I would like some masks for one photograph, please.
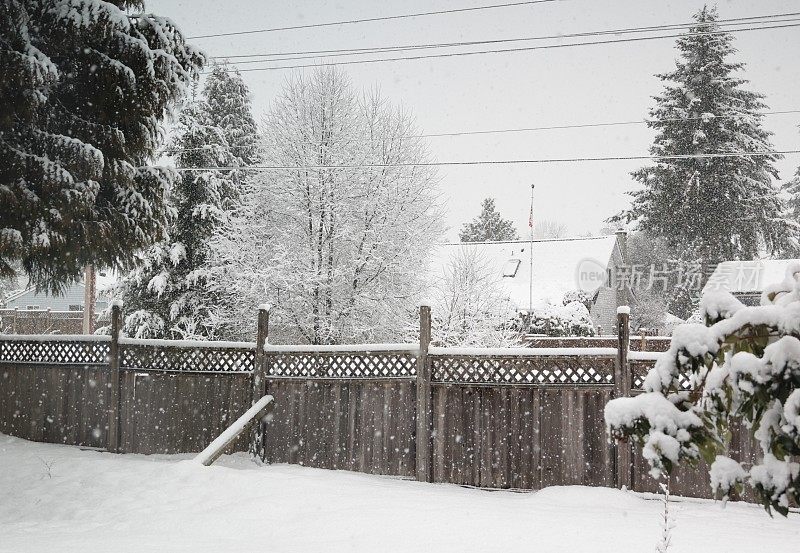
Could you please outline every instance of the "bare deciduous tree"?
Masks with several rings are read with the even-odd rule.
[[[511,330],[511,322],[516,313],[502,287],[501,276],[490,262],[479,250],[468,247],[460,247],[451,257],[448,264],[433,286],[432,308],[434,316],[434,340],[437,344],[449,346],[508,346],[518,340],[519,332]]]
[[[377,91],[358,95],[342,71],[323,67],[307,77],[299,74],[289,80],[263,121],[265,164],[283,169],[260,173],[251,181],[241,212],[232,218],[233,224],[217,248],[220,257],[219,282],[237,297],[238,306],[231,315],[231,322],[250,318],[255,304],[268,301],[276,307],[273,319],[283,333],[280,339],[318,344],[396,339],[411,322],[423,285],[423,274],[432,246],[443,231],[435,170],[419,164],[429,160],[425,144],[419,139],[410,113],[391,106]]]
[[[563,238],[567,236],[567,227],[565,224],[552,220],[542,219],[537,221],[536,222],[534,228],[534,237],[541,239],[552,239]]]

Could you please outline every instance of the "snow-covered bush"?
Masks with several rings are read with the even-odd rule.
[[[631,439],[641,446],[656,478],[668,473],[680,462],[696,463],[701,458],[709,462],[712,489],[727,500],[733,490],[740,491],[748,485],[767,509],[774,509],[785,516],[791,503],[800,501],[800,331],[800,261],[790,263],[784,282],[765,288],[760,306],[747,307],[727,292],[715,291],[706,294],[701,301],[701,312],[706,324],[686,324],[675,329],[670,349],[658,361],[644,381],[645,393],[635,397],[614,399],[606,405],[605,418],[609,434],[619,442]],[[749,467],[722,454],[728,441],[731,421],[742,420],[760,444],[763,460]],[[690,386],[685,391],[681,383],[687,379]]]
[[[580,303],[586,307],[587,311],[591,309],[592,303],[592,299],[591,295],[587,292],[583,290],[573,290],[565,293],[562,299],[562,305],[566,306],[571,303],[576,301]]]
[[[565,297],[562,305],[548,304],[540,308],[535,309],[531,315],[520,314],[515,322],[515,326],[522,326],[526,333],[539,334],[554,337],[577,336],[594,336],[596,332],[586,305],[580,301],[574,300],[569,302],[570,292]]]

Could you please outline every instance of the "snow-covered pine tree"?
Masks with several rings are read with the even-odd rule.
[[[258,160],[258,129],[252,114],[252,108],[249,89],[243,81],[237,68],[233,68],[226,63],[214,63],[205,83],[203,92],[209,111],[209,122],[223,130],[232,154],[240,166],[255,164]]]
[[[139,266],[120,283],[116,294],[123,299],[126,312],[124,333],[138,338],[215,338],[217,322],[218,297],[210,285],[209,241],[225,219],[225,196],[233,188],[226,172],[201,170],[197,171],[182,171],[172,190],[171,201],[175,211],[167,239],[156,244],[140,257]],[[233,165],[237,162],[231,154],[223,130],[210,123],[209,106],[201,99],[182,111],[171,148],[178,168],[196,168]]]
[[[150,245],[165,233],[167,214],[166,197],[173,175],[170,171],[148,165],[162,136],[160,122],[172,111],[203,62],[203,54],[185,43],[183,36],[171,20],[143,12],[143,1],[129,0],[102,2],[91,0],[8,0],[0,4],[0,144],[0,273],[9,275],[16,260],[39,287],[57,290],[81,277],[85,264],[119,267],[130,263],[137,251]]]
[[[519,236],[514,226],[512,221],[502,218],[495,206],[495,202],[493,198],[487,198],[481,203],[482,208],[481,212],[473,221],[464,224],[460,233],[460,242],[485,242],[509,240],[518,240]]]
[[[792,219],[796,223],[800,224],[800,168],[798,168],[794,176],[789,182],[784,185],[784,189],[788,196],[788,204]],[[783,255],[789,257],[795,257],[800,255],[800,230],[795,233],[796,242],[783,249]]]
[[[773,164],[780,156],[773,154],[706,158],[665,159],[631,174],[643,189],[632,192],[633,200],[631,209],[615,218],[638,221],[640,229],[666,239],[670,247],[684,259],[700,259],[707,264],[722,260],[751,259],[763,252],[774,252],[782,248],[793,236],[793,223],[787,219],[786,207],[773,180],[778,176]],[[677,46],[680,56],[673,71],[657,76],[666,83],[662,93],[654,98],[657,105],[650,111],[650,127],[658,131],[649,152],[656,156],[773,151],[769,132],[762,128],[763,95],[748,90],[746,80],[738,76],[745,66],[730,59],[735,52],[732,35],[720,31],[715,10],[704,7],[693,17],[696,21],[689,34],[678,39]]]

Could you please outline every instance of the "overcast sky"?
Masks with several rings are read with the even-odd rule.
[[[357,88],[378,86],[387,97],[412,111],[423,133],[636,120],[644,117],[662,83],[653,74],[672,70],[675,58],[674,39],[512,53],[344,66]],[[212,56],[366,47],[537,36],[687,22],[704,2],[697,0],[564,0],[556,2],[473,12],[192,41]],[[514,220],[523,234],[527,231],[530,183],[536,183],[535,216],[565,223],[571,234],[599,231],[604,219],[628,205],[626,193],[633,185],[628,173],[642,163],[621,161],[513,166],[443,167],[440,172],[442,191],[448,206],[449,238],[455,238],[462,223],[476,215],[483,197],[495,197],[501,214]],[[365,1],[150,0],[147,11],[172,17],[188,36],[457,8],[503,2],[499,0]],[[646,155],[653,135],[644,125],[599,128],[428,139],[432,153],[440,161],[630,155]],[[800,109],[800,27],[735,33],[739,61],[745,62],[751,89],[765,94],[770,110]],[[798,0],[731,0],[718,2],[721,19],[800,11]],[[251,91],[257,120],[269,106],[289,71],[243,72]],[[777,150],[800,148],[800,114],[768,116],[765,121]],[[789,179],[800,162],[796,154],[778,163],[782,179]]]

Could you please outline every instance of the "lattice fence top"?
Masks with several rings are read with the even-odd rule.
[[[120,368],[128,369],[176,371],[186,372],[190,371],[203,372],[234,372],[253,371],[255,362],[255,350],[235,347],[195,347],[128,344],[120,344]]]
[[[16,339],[5,337],[0,341],[0,361],[27,363],[69,364],[108,364],[110,346],[109,342],[94,339],[79,341],[74,339],[66,340],[53,339],[49,337],[40,341],[25,339]]]
[[[517,356],[499,357],[449,356],[438,355],[431,358],[432,368],[432,381],[438,382],[489,384],[550,385],[613,385],[614,359],[606,357],[521,357]]]
[[[520,355],[448,353],[445,348],[433,348],[428,358],[434,382],[476,384],[596,386],[613,384],[614,358],[610,356],[588,355]],[[344,351],[342,347],[302,350],[298,348],[268,348],[265,352],[266,371],[270,378],[330,378],[334,379],[415,378],[417,373],[417,352],[412,350]],[[197,344],[160,342],[144,343],[125,340],[119,344],[121,369],[191,372],[252,372],[255,367],[255,348],[243,343]],[[94,336],[26,336],[4,335],[0,337],[0,362],[83,365],[109,365],[110,343],[108,337]],[[648,370],[654,365],[653,360],[631,359],[631,389],[641,389]],[[683,389],[691,389],[688,376],[681,379]]]
[[[632,383],[631,381],[631,388],[635,390],[642,390],[645,379],[649,370],[653,368],[655,363],[654,361],[632,360],[630,362]],[[680,374],[678,378],[682,390],[690,390],[691,386],[690,379],[688,374]]]
[[[266,354],[267,374],[273,377],[320,378],[337,378],[341,379],[354,378],[409,378],[416,376],[416,357],[407,351],[397,352],[384,351],[380,352],[311,352],[307,353],[295,352],[270,352]]]

